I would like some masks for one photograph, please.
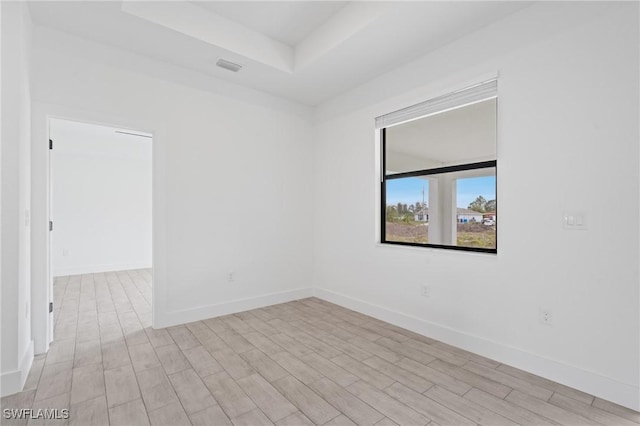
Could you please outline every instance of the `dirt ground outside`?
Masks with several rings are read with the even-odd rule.
[[[487,226],[480,223],[470,223],[460,224],[457,225],[457,245],[465,247],[496,248],[496,226]],[[414,222],[406,223],[386,222],[386,237],[387,241],[405,242],[424,244],[428,243],[428,225],[424,223]]]
[[[428,242],[428,226],[423,223],[402,223],[386,222],[386,237],[387,241],[419,243],[424,244]]]

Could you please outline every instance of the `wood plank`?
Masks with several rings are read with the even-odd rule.
[[[321,398],[304,384],[292,376],[288,376],[275,382],[274,385],[280,392],[314,423],[322,425],[340,414],[336,409]]]
[[[374,355],[354,345],[343,340],[337,335],[332,335],[320,336],[319,339],[341,351],[345,354],[351,357],[360,361],[372,357],[370,356]]]
[[[230,375],[225,372],[215,374],[205,377],[203,381],[213,396],[228,416],[232,419],[256,408],[254,402],[250,399],[233,379]]]
[[[296,356],[302,356],[307,355],[313,352],[312,350],[298,341],[294,339],[290,336],[281,332],[280,334],[270,336],[271,339],[287,351]]]
[[[255,373],[255,370],[248,364],[236,353],[230,349],[225,349],[213,353],[212,355],[216,360],[226,371],[230,376],[237,380]]]
[[[71,391],[71,404],[73,404],[105,395],[105,374],[103,371],[101,364],[92,364],[81,367],[74,368],[73,373]]]
[[[554,392],[521,379],[517,378],[498,370],[489,368],[473,362],[469,362],[462,367],[476,374],[497,382],[501,383],[514,389],[519,390],[532,396],[545,401],[549,399]]]
[[[457,394],[462,395],[471,389],[470,385],[453,377],[411,359],[405,358],[396,364],[396,365],[421,377],[432,383],[436,384]]]
[[[139,371],[150,368],[156,367],[161,365],[160,361],[156,355],[153,346],[147,342],[137,345],[129,346],[129,355],[135,371]]]
[[[187,360],[183,353],[177,345],[172,343],[161,347],[155,348],[156,353],[161,363],[167,374],[172,374],[192,367]]]
[[[512,388],[471,372],[465,369],[452,365],[440,360],[435,360],[428,365],[430,367],[466,383],[474,387],[485,391],[500,398],[505,398],[512,389]]]
[[[426,396],[468,418],[479,425],[494,426],[517,426],[517,423],[490,410],[470,400],[464,398],[438,386],[434,386],[425,393]]]
[[[116,369],[110,370],[104,372],[104,379],[106,387],[106,394],[109,408],[123,403],[132,401],[141,397],[136,377],[133,369],[131,365],[127,365]]]
[[[218,373],[224,370],[223,368],[203,346],[200,345],[183,351],[183,352],[188,361],[200,377],[205,377],[209,375]]]
[[[136,374],[143,400],[148,411],[152,411],[179,401],[176,393],[170,382],[168,377],[162,366],[137,372]]]
[[[397,423],[396,423],[390,419],[385,417],[384,419],[383,419],[374,426],[398,426]],[[428,424],[430,426],[438,426],[433,421]]]
[[[529,395],[518,390],[514,390],[507,396],[506,400],[521,407],[533,412],[538,413],[560,424],[573,425],[600,425],[600,423],[591,420],[585,417],[559,407]]]
[[[279,365],[303,383],[308,384],[322,378],[322,375],[310,366],[288,352],[283,352],[273,355],[272,357]]]
[[[162,406],[155,410],[148,412],[151,426],[164,426],[189,425],[189,419],[179,401],[171,404]]]
[[[235,315],[226,315],[219,318],[229,325],[232,330],[239,334],[244,334],[256,331],[239,317]]]
[[[271,355],[280,352],[284,351],[284,348],[273,341],[264,335],[258,332],[252,332],[244,335],[243,337],[250,343],[258,349],[268,355]]]
[[[131,270],[56,278],[54,284],[54,325],[57,339],[49,353],[35,358],[22,394],[1,399],[3,406],[24,396],[19,408],[70,408],[74,414],[70,424],[119,424],[130,420],[138,424],[251,425],[303,426],[316,424],[326,426],[363,424],[373,426],[422,425],[518,424],[539,426],[607,424],[625,426],[640,425],[640,414],[569,387],[314,297],[157,330],[151,328],[151,276],[148,270]],[[104,368],[102,386],[99,375]]]
[[[355,376],[336,364],[315,353],[313,353],[302,357],[302,360],[317,371],[341,386],[346,386],[359,380],[359,377]]]
[[[236,381],[244,391],[272,422],[276,422],[298,411],[296,407],[292,404],[268,382],[258,374],[254,374]]]
[[[204,322],[200,321],[195,321],[197,322],[193,322],[185,324],[187,328],[194,336],[200,343],[209,339],[217,337],[216,335]]]
[[[383,419],[384,415],[379,412],[356,397],[341,386],[328,379],[324,378],[309,385],[315,392],[341,412],[360,426],[369,425],[373,425]]]
[[[71,404],[69,411],[70,415],[69,422],[69,426],[103,425],[109,425],[107,402],[104,395],[98,397],[80,402],[75,404]]]
[[[332,358],[341,354],[343,352],[319,340],[314,338],[308,334],[302,332],[298,332],[294,334],[293,333],[292,337],[311,349],[315,352],[322,356],[326,358]]]
[[[593,404],[594,397],[588,394],[561,384],[552,381],[521,370],[507,365],[501,365],[496,369],[498,370],[515,377],[539,386],[572,398],[584,403],[589,404]]]
[[[635,411],[630,409],[600,398],[596,397],[593,403],[593,407],[599,408],[616,415],[627,419],[640,424],[640,412]]]
[[[479,364],[484,365],[490,368],[495,368],[502,365],[498,362],[482,356],[451,345],[446,344],[438,341],[434,341],[431,345],[436,348],[446,351],[450,352],[468,360],[473,361]]]
[[[273,327],[263,320],[252,314],[256,311],[251,311],[253,318],[245,319],[245,322],[255,330],[260,333],[266,336],[270,336],[271,335],[280,333],[280,331],[274,327]]]
[[[183,325],[173,326],[166,329],[171,336],[175,343],[180,349],[184,351],[186,349],[200,345],[200,343],[187,327]]]
[[[109,422],[110,426],[125,426],[129,425],[144,426],[150,425],[145,407],[141,399],[135,400],[109,409]]]
[[[117,341],[106,343],[102,342],[102,358],[104,371],[132,364],[131,363],[127,347],[123,339]]]
[[[379,389],[383,389],[392,384],[395,380],[383,374],[363,363],[352,358],[347,355],[343,355],[330,360],[361,379],[378,388]]]
[[[266,379],[271,382],[275,381],[288,375],[290,373],[285,370],[273,360],[258,349],[246,352],[241,355],[256,371]]]
[[[220,338],[234,351],[238,354],[255,349],[257,348],[252,344],[240,334],[230,329],[229,331],[217,333]]]
[[[552,426],[556,424],[543,416],[533,412],[478,389],[474,388],[464,395],[464,397],[513,421],[524,426]]]
[[[364,361],[363,363],[388,376],[395,380],[420,393],[422,393],[434,385],[433,383],[428,381],[423,378],[412,373],[396,365],[375,356]]]
[[[465,365],[468,361],[468,360],[449,351],[442,350],[436,347],[413,339],[409,339],[401,344],[402,345],[418,350],[427,354],[433,357],[441,360],[453,365],[460,366]]]
[[[471,426],[476,424],[472,421],[447,407],[421,394],[416,392],[401,384],[396,383],[385,389],[385,393],[404,403],[426,417],[444,425],[459,426]]]
[[[101,364],[102,360],[101,341],[99,339],[78,343],[76,345],[74,360],[74,367],[79,367],[91,364]]]
[[[352,421],[347,417],[344,415],[339,415],[330,421],[324,424],[326,425],[323,426],[358,426],[357,424]]]
[[[315,426],[314,423],[305,416],[299,410],[297,412],[277,422],[275,426]]]
[[[235,426],[272,426],[273,424],[265,415],[260,409],[255,409],[236,417],[232,418],[232,421]]]
[[[347,390],[371,406],[400,425],[410,425],[415,426],[428,424],[430,419],[402,403],[363,381],[359,381],[348,386]]]
[[[356,337],[349,340],[349,342],[370,353],[389,362],[394,363],[400,360],[402,357],[396,353],[386,347],[380,345],[367,339],[360,337]]]
[[[208,408],[204,410],[189,416],[191,422],[193,426],[230,426],[233,424],[231,422],[220,406],[216,405]]]
[[[605,425],[628,426],[636,426],[638,424],[629,420],[588,404],[576,400],[568,396],[558,393],[554,393],[549,401],[552,404],[590,419]]]
[[[383,327],[392,330],[398,333],[406,336],[415,340],[430,344],[436,343],[437,341],[424,335],[417,333],[395,325],[386,323]]]
[[[399,344],[390,339],[382,338],[377,341],[377,343],[404,357],[408,358],[426,365],[427,364],[435,360],[436,358],[422,351],[410,347],[403,344]]]
[[[175,390],[187,414],[193,414],[212,406],[217,405],[216,401],[213,397],[196,372],[192,369],[188,369],[169,375],[169,379]]]

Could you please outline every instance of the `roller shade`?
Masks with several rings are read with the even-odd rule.
[[[492,79],[445,95],[444,95],[413,105],[391,113],[380,116],[375,119],[375,124],[377,129],[388,127],[400,123],[427,116],[436,113],[493,98],[497,97],[497,79]]]

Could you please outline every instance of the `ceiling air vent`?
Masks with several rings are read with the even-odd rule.
[[[237,72],[241,70],[242,69],[242,65],[237,64],[223,59],[219,59],[216,63],[217,66],[231,71],[233,72]]]

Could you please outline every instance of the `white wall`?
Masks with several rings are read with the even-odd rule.
[[[49,132],[54,144],[51,173],[52,185],[52,217],[56,229],[52,236],[52,259],[54,276],[72,275],[76,274],[151,267],[152,218],[151,214],[152,142],[150,138],[117,133],[115,128],[71,121],[51,119]]]
[[[1,29],[2,33],[1,59],[2,65],[1,77],[2,125],[1,165],[2,229],[1,286],[2,325],[0,378],[2,396],[19,391],[23,386],[33,358],[33,345],[31,339],[30,314],[30,181],[31,174],[30,161],[30,127],[31,113],[29,73],[30,29],[30,20],[25,4],[1,2],[0,6],[2,13]]]
[[[114,125],[153,133],[153,202],[154,326],[160,327],[273,303],[311,294],[311,261],[312,199],[311,154],[312,130],[310,109],[269,95],[216,80],[209,77],[60,33],[36,27],[34,34],[33,94],[34,100],[34,138],[45,140],[47,116]],[[46,198],[46,170],[34,170],[34,192],[41,200]],[[43,145],[33,153],[43,164],[47,151]],[[45,268],[45,259],[38,258],[38,268]]]
[[[638,3],[548,3],[536,5],[389,73],[318,107],[314,149],[314,202],[317,219],[314,226],[314,278],[319,296],[636,409],[639,401],[639,254]],[[500,206],[498,229],[498,256],[378,245],[378,165],[373,118],[482,80],[499,72],[498,163],[498,198]],[[562,210],[586,211],[588,231],[562,230]],[[554,326],[539,324],[539,307],[553,310]],[[431,298],[420,297],[421,284],[431,285]],[[520,211],[534,212],[531,220],[523,221]],[[625,212],[625,221],[613,212]]]

